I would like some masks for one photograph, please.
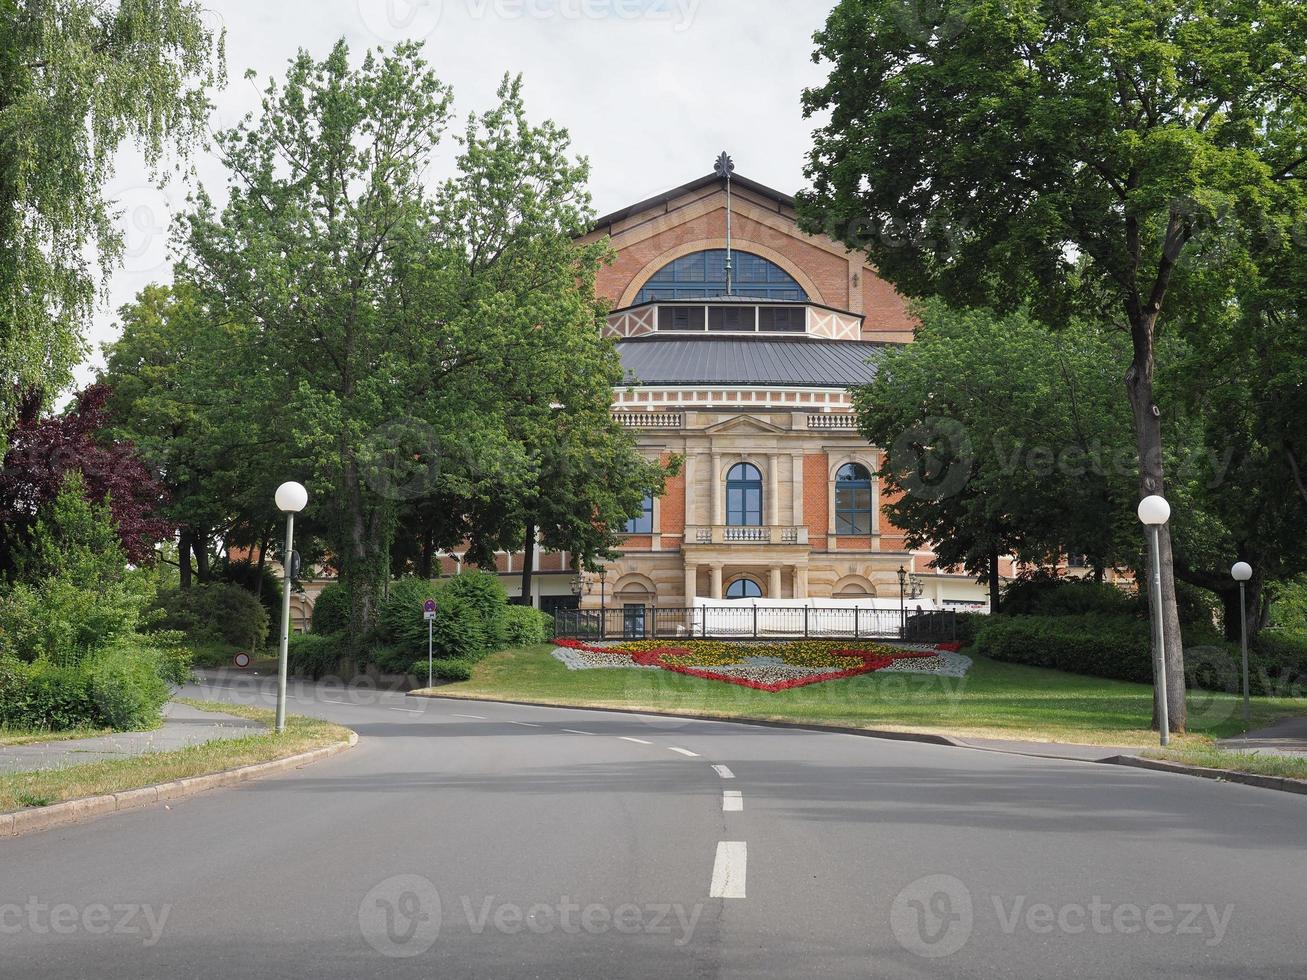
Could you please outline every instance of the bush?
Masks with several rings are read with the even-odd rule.
[[[470,605],[480,617],[483,625],[486,645],[491,649],[499,649],[505,644],[505,628],[504,619],[508,604],[507,594],[498,576],[482,570],[470,570],[447,581],[440,592],[443,599],[460,599]]]
[[[340,634],[326,635],[311,633],[309,634],[295,634],[290,637],[288,656],[288,672],[296,676],[309,678],[316,681],[325,676],[336,673],[345,652]]]
[[[43,659],[27,664],[10,657],[0,661],[0,724],[17,729],[62,731],[80,728],[110,728],[121,731],[146,729],[157,726],[170,693],[168,682],[185,678],[186,661],[179,651],[125,643],[76,663],[62,664]]]
[[[41,658],[69,665],[134,634],[143,621],[146,608],[154,597],[154,586],[146,574],[140,571],[125,575],[117,581],[83,584],[74,579],[52,576],[33,584],[21,583],[14,585],[0,601],[0,644],[19,659],[30,662]]]
[[[470,681],[479,661],[475,660],[453,658],[434,661],[434,679],[439,681],[458,682]],[[428,673],[428,663],[425,659],[412,664],[408,673],[424,682]]]
[[[1004,615],[1025,616],[1057,616],[1097,614],[1123,616],[1140,615],[1140,606],[1136,595],[1125,592],[1113,585],[1072,578],[1055,578],[1048,575],[1014,580],[1004,590],[1000,610]]]
[[[441,593],[440,585],[420,578],[406,577],[391,583],[386,597],[382,600],[377,613],[378,632],[383,643],[407,650],[410,659],[419,652],[425,653],[427,630],[423,614],[423,606],[427,600],[438,599]]]
[[[350,593],[345,586],[337,582],[326,586],[314,602],[312,617],[312,632],[316,634],[329,635],[348,632],[351,624],[352,614]]]
[[[512,647],[522,647],[545,643],[553,634],[554,618],[531,607],[519,606],[510,606],[503,612],[503,642]]]
[[[268,632],[268,620],[266,610],[255,597],[240,586],[225,583],[192,586],[188,589],[169,589],[161,591],[154,606],[162,612],[162,618],[153,624],[156,628],[182,632],[189,639],[200,643],[218,641],[249,651],[257,651],[264,646]]]
[[[1148,622],[1133,617],[1096,615],[1073,616],[995,616],[979,628],[974,645],[977,654],[996,660],[1120,680],[1151,683],[1153,679]]]
[[[455,659],[477,661],[484,658],[489,650],[484,622],[478,609],[462,597],[445,595],[440,599],[440,611],[433,630],[434,652],[439,659]],[[426,639],[424,622],[420,647],[425,651]]]
[[[260,571],[258,564],[244,559],[223,561],[215,566],[214,574],[221,581],[241,587],[251,594],[258,592],[256,597],[264,609],[268,618],[268,636],[271,637],[280,619],[282,599],[282,582],[280,576],[266,563]]]

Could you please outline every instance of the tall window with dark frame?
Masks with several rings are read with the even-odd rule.
[[[847,464],[838,471],[835,491],[836,535],[863,536],[872,534],[874,512],[872,478],[868,469],[860,464]]]
[[[761,472],[751,464],[743,463],[735,466],[729,471],[727,481],[727,522],[730,527],[757,527],[762,526],[763,485]]]
[[[644,500],[642,514],[628,522],[625,528],[625,534],[652,534],[654,529],[653,512],[654,507],[653,497],[647,495]]]

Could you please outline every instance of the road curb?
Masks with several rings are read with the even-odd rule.
[[[663,712],[653,709],[640,709],[575,705],[531,701],[462,697],[454,695],[408,692],[407,697],[426,700],[445,700],[463,703],[489,703],[557,709],[566,709],[627,715],[643,715],[665,717],[688,721],[704,721],[793,730],[852,735],[889,740],[906,741],[960,748],[977,748],[946,736],[932,734],[834,726],[796,722],[775,721],[706,714],[692,715]]]
[[[0,838],[15,837],[65,826],[110,813],[130,811],[162,802],[185,798],[217,788],[236,785],[255,778],[305,766],[344,752],[358,744],[358,733],[352,733],[347,740],[285,758],[117,793],[68,801],[48,806],[0,814]]]
[[[1307,780],[1299,780],[1286,777],[1278,777],[1220,769],[1205,768],[1160,760],[1124,756],[1102,760],[1103,764],[1117,765],[1202,778],[1217,781],[1237,783],[1254,787],[1307,796]]]

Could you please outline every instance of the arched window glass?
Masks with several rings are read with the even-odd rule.
[[[751,464],[743,463],[735,466],[728,472],[727,487],[727,522],[730,527],[758,527],[762,525],[762,477],[760,471]]]
[[[749,579],[738,579],[731,583],[726,593],[726,599],[731,600],[754,599],[763,597],[762,588],[756,583]]]
[[[677,259],[662,268],[648,280],[637,296],[636,304],[655,301],[710,299],[726,295],[726,250],[721,249],[697,252]],[[733,295],[777,301],[806,302],[809,297],[801,285],[781,267],[763,257],[746,252],[732,251]]]
[[[869,535],[873,532],[873,497],[872,478],[868,469],[860,464],[848,464],[840,469],[837,475],[835,491],[836,535],[860,536]]]
[[[642,515],[627,522],[625,533],[630,534],[653,534],[653,498],[650,494],[644,497]]]

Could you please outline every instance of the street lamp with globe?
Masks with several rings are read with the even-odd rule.
[[[275,494],[275,502],[278,509],[287,515],[285,547],[283,554],[283,596],[276,712],[276,732],[283,733],[286,726],[286,699],[290,618],[290,599],[292,579],[294,516],[307,506],[308,498],[307,490],[300,483],[288,482],[278,488]]]
[[[1231,575],[1239,585],[1243,692],[1244,706],[1244,719],[1247,726],[1251,722],[1250,687],[1246,601],[1246,584],[1253,578],[1253,569],[1247,562],[1239,562],[1232,567]]]
[[[1138,508],[1138,518],[1149,530],[1151,556],[1150,597],[1154,652],[1155,685],[1161,745],[1166,746],[1170,742],[1169,721],[1169,709],[1166,672],[1164,623],[1162,609],[1162,587],[1160,553],[1160,528],[1168,522],[1171,516],[1171,506],[1162,496],[1154,495],[1142,500]]]

